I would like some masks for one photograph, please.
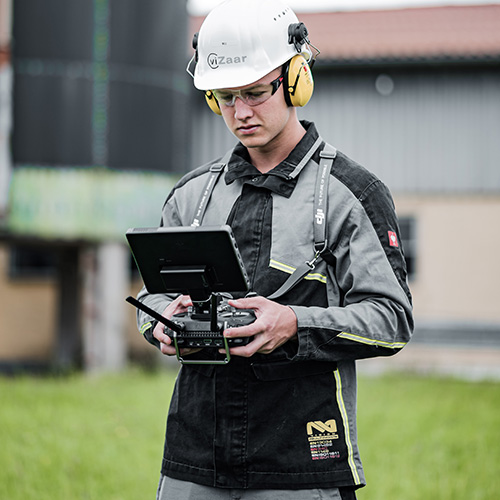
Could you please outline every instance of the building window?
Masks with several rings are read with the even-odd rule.
[[[41,247],[30,245],[12,245],[10,252],[9,274],[11,278],[15,279],[22,278],[51,278],[56,275],[57,267],[57,255],[53,248],[48,247]]]
[[[416,269],[416,253],[417,249],[416,240],[416,218],[409,216],[399,217],[399,224],[401,236],[405,257],[408,275],[408,279],[411,280],[415,279]]]
[[[60,253],[61,249],[48,246],[38,246],[26,244],[20,244],[10,246],[9,267],[9,275],[11,279],[28,279],[53,278],[57,276]],[[140,275],[132,255],[130,255],[129,262],[129,268],[132,279],[139,279]]]

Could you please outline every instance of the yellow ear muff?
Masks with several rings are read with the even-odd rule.
[[[310,99],[312,95],[314,87],[314,83],[312,73],[309,65],[303,55],[299,54],[291,59],[288,64],[286,83],[287,85],[285,95],[288,104],[295,107],[300,107],[305,106]]]
[[[212,111],[218,115],[222,114],[217,100],[215,96],[211,90],[209,90],[205,92],[205,98],[208,105]]]

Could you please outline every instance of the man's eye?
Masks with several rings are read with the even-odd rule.
[[[233,97],[232,94],[228,93],[217,93],[217,96],[218,100],[225,102],[227,102],[231,101]]]
[[[256,99],[263,96],[266,92],[264,91],[253,91],[249,92],[246,92],[246,97],[250,99]]]

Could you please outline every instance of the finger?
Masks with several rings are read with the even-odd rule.
[[[262,329],[259,324],[255,322],[248,325],[240,326],[235,327],[224,330],[223,335],[228,338],[248,337],[253,336],[257,334],[262,332]]]
[[[253,340],[244,346],[235,347],[231,347],[229,350],[230,354],[232,355],[244,357],[249,357],[256,353],[260,351],[267,342],[263,335],[256,335]],[[225,354],[225,349],[219,349],[220,354]]]
[[[265,299],[262,297],[249,297],[251,298],[232,299],[228,301],[229,305],[230,305],[238,309],[257,309],[262,306]]]
[[[174,302],[175,303],[179,306],[185,308],[192,306],[192,301],[189,295],[181,295],[177,297]]]
[[[161,343],[160,346],[160,351],[165,355],[172,356],[176,354],[176,350],[174,346],[172,345],[168,345],[164,343]]]
[[[167,306],[163,312],[163,316],[167,318],[167,319],[171,319],[174,314],[185,312],[191,305],[192,307],[192,302],[190,296],[184,295],[180,295],[173,301]]]
[[[165,333],[165,328],[163,324],[159,323],[155,328],[153,331],[153,335],[159,342],[163,344],[170,345],[172,344],[172,340],[170,336]]]

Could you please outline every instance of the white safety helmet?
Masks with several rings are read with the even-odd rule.
[[[307,32],[304,25],[300,23],[292,9],[280,0],[225,0],[208,14],[193,42],[196,53],[195,57],[194,84],[196,88],[203,90],[240,87],[251,84],[285,63],[301,52],[308,62],[311,58],[311,52],[308,45]],[[296,36],[289,35],[290,26],[302,26],[302,33],[299,28]]]

